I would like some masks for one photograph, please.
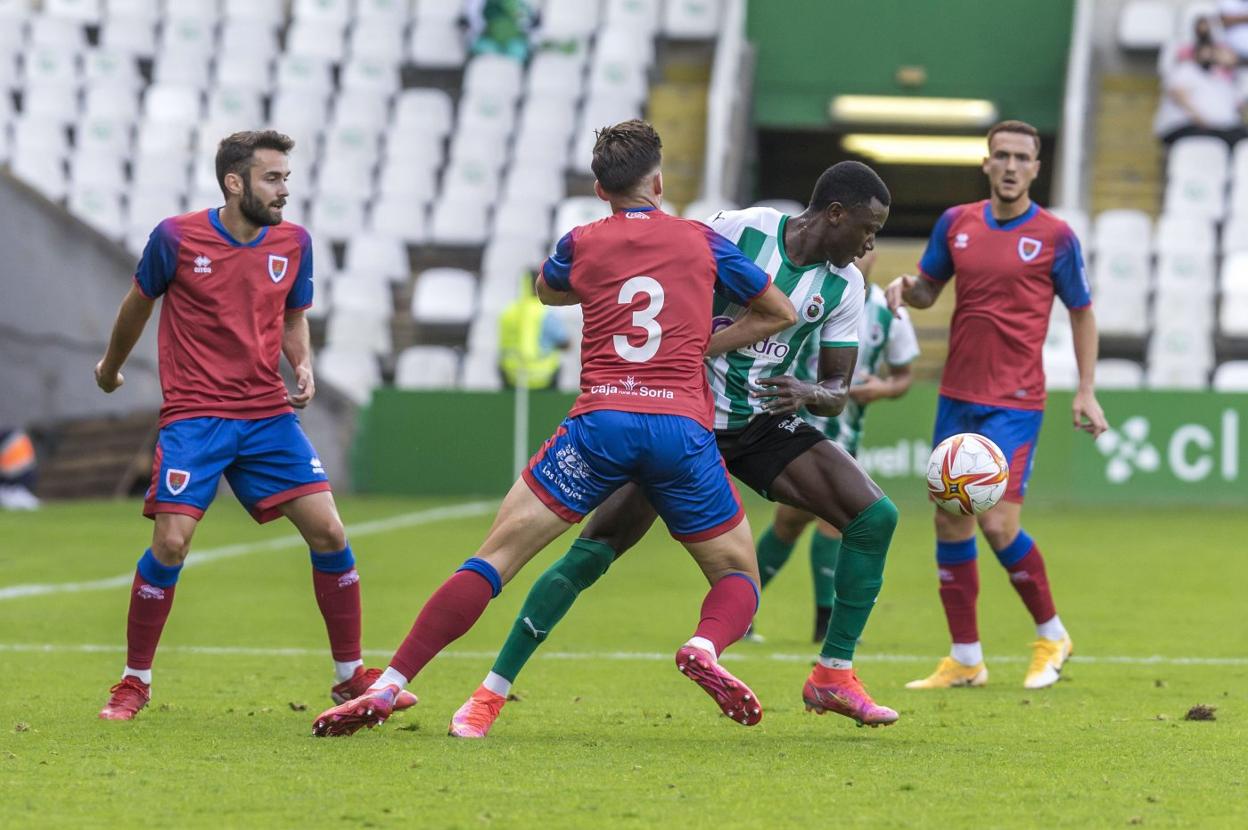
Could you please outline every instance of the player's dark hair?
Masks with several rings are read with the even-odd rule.
[[[287,155],[293,148],[296,142],[288,136],[274,130],[244,131],[233,133],[220,141],[215,160],[215,169],[218,182],[223,194],[227,194],[224,182],[227,174],[233,172],[245,178],[252,162],[255,151],[261,149],[272,149]]]
[[[645,177],[657,169],[661,162],[662,143],[658,134],[650,124],[642,120],[634,119],[594,131],[596,139],[593,151],[591,169],[604,191],[614,194],[628,193]]]
[[[990,147],[992,140],[996,134],[1004,132],[1016,133],[1030,136],[1035,144],[1037,158],[1041,148],[1041,139],[1038,131],[1032,124],[1019,120],[1006,120],[997,123],[991,127],[987,135],[987,142]]]
[[[849,208],[868,205],[874,197],[885,207],[891,205],[891,195],[886,185],[876,172],[868,165],[855,161],[842,161],[825,170],[817,180],[810,199],[809,208],[819,212],[835,202]]]

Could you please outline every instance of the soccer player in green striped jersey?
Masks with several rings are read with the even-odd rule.
[[[912,323],[904,308],[896,317],[889,309],[883,289],[868,283],[866,290],[866,302],[859,329],[857,363],[847,405],[838,416],[832,418],[805,413],[806,420],[856,458],[862,436],[867,406],[872,401],[902,397],[911,385],[910,363],[919,355],[917,337]],[[835,573],[841,545],[841,534],[835,527],[810,512],[778,503],[773,523],[758,539],[757,550],[763,588],[778,573],[790,556],[798,538],[812,519],[818,523],[811,540],[810,555],[815,607],[814,642],[825,640],[835,594]],[[805,341],[798,356],[795,377],[810,382],[818,379],[819,343],[812,338]],[[873,251],[856,263],[866,278],[875,258]]]
[[[821,174],[805,212],[789,217],[767,207],[717,213],[708,224],[748,254],[792,300],[798,322],[778,334],[708,361],[708,372],[715,401],[716,438],[728,471],[765,497],[812,513],[839,529],[843,537],[831,623],[819,659],[801,694],[809,710],[833,711],[874,727],[897,721],[897,712],[874,703],[859,681],[851,664],[855,647],[881,586],[885,557],[897,520],[897,509],[850,455],[799,416],[799,409],[834,417],[846,406],[857,354],[859,321],[863,311],[864,281],[853,261],[873,249],[874,238],[887,219],[891,196],[881,178],[866,165],[846,160]],[[536,580],[490,673],[452,719],[450,734],[460,737],[484,737],[499,714],[516,675],[579,595],[643,536],[657,517],[643,489],[632,483],[620,489],[597,509],[569,551]],[[794,378],[800,346],[809,338],[819,343],[818,383]],[[744,307],[715,301],[713,330],[720,330],[750,312]],[[717,354],[713,334],[708,354]]]

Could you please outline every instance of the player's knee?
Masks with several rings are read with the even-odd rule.
[[[578,593],[588,588],[607,572],[616,555],[615,550],[607,544],[589,539],[578,539],[564,557],[561,569]]]
[[[190,535],[175,527],[158,529],[154,536],[151,548],[153,555],[160,564],[167,566],[177,566],[182,564],[189,553],[190,541]]]
[[[318,519],[304,529],[305,540],[312,550],[330,552],[343,550],[346,546],[346,539],[345,528],[337,515],[329,515]]]
[[[979,524],[990,546],[995,550],[1001,550],[1011,544],[1018,535],[1019,527],[1014,517],[993,511],[989,511],[979,516]]]
[[[899,519],[899,511],[893,502],[886,496],[882,496],[850,521],[843,530],[844,544],[864,551],[885,553],[895,530]]]

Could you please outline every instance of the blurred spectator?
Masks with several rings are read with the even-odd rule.
[[[533,288],[534,275],[530,272],[521,281],[520,296],[503,311],[499,320],[499,352],[500,370],[505,388],[516,388],[523,376],[525,385],[531,389],[554,388],[557,382],[561,358],[559,351],[568,347],[569,339],[566,327],[553,310],[544,304],[535,296]]]
[[[0,509],[19,510],[32,510],[38,508],[40,503],[33,493],[36,471],[36,460],[34,447],[27,434],[19,430],[10,430],[0,426]]]
[[[1195,59],[1195,54],[1198,48],[1208,45],[1214,46],[1225,53],[1221,57],[1222,62],[1233,64],[1239,61],[1234,48],[1223,39],[1215,37],[1212,17],[1200,16],[1193,21],[1193,40],[1180,45],[1174,56],[1175,61],[1190,61]],[[1248,8],[1248,0],[1244,0],[1244,5]]]
[[[1219,0],[1218,11],[1227,42],[1238,57],[1240,62],[1248,61],[1248,0]]]
[[[467,22],[472,54],[500,54],[522,62],[527,60],[530,47],[530,34],[536,24],[535,15],[526,0],[467,0],[464,7],[464,17]]]
[[[1191,136],[1214,136],[1232,144],[1248,135],[1242,116],[1233,73],[1234,55],[1210,42],[1198,45],[1190,60],[1180,61],[1163,80],[1163,94],[1155,120],[1154,129],[1159,138],[1168,145],[1181,138]]]

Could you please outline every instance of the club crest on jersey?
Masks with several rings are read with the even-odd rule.
[[[810,299],[803,309],[803,318],[808,322],[814,322],[822,317],[824,309],[824,299],[821,294],[815,293]]]
[[[1018,253],[1021,259],[1025,262],[1029,262],[1035,259],[1042,249],[1042,241],[1028,237],[1020,237],[1018,244]]]
[[[963,249],[967,248],[969,240],[969,235],[966,233],[959,233],[955,235],[954,248]]]
[[[271,279],[275,283],[280,283],[286,273],[288,264],[288,257],[271,254],[268,257],[268,273]]]
[[[190,481],[191,475],[188,471],[172,469],[166,470],[165,483],[167,490],[173,495],[179,495],[185,490]]]

